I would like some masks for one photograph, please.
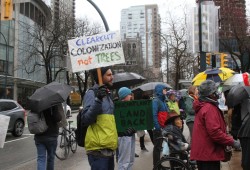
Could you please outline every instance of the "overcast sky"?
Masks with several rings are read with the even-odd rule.
[[[119,30],[120,28],[120,20],[121,10],[125,8],[129,8],[131,6],[150,4],[158,4],[160,14],[163,19],[166,15],[166,11],[172,11],[176,13],[181,15],[183,13],[182,9],[184,5],[187,6],[193,5],[195,4],[195,0],[92,0],[100,9],[104,15],[108,23],[109,27],[111,31]],[[103,23],[100,17],[97,12],[91,4],[86,0],[76,0],[76,16],[77,18],[86,16],[89,18],[93,19],[93,21],[97,21],[98,22]]]

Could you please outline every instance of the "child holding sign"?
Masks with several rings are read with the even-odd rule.
[[[132,166],[134,162],[135,150],[135,134],[136,130],[133,128],[129,128],[124,132],[119,132],[118,135],[118,169],[121,170],[132,170]],[[119,98],[121,101],[129,101],[133,99],[132,93],[130,89],[126,87],[121,87],[118,92]]]

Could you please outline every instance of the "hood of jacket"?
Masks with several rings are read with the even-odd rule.
[[[164,94],[163,93],[163,89],[167,87],[163,85],[158,84],[160,85],[156,85],[154,91],[155,96],[159,98],[161,101],[165,101],[166,98]]]

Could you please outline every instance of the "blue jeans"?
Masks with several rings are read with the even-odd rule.
[[[57,140],[45,141],[39,141],[35,140],[35,142],[37,149],[37,170],[54,170],[54,163],[55,153],[57,145]]]
[[[114,170],[114,156],[108,157],[102,157],[88,154],[88,160],[91,167],[91,170]]]

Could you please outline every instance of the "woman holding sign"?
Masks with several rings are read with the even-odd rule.
[[[134,164],[135,150],[135,134],[136,130],[133,128],[129,128],[124,132],[119,132],[118,135],[118,170],[132,170],[133,162]],[[126,87],[121,87],[118,92],[119,100],[124,101],[129,101],[133,99],[132,93],[130,89]]]

